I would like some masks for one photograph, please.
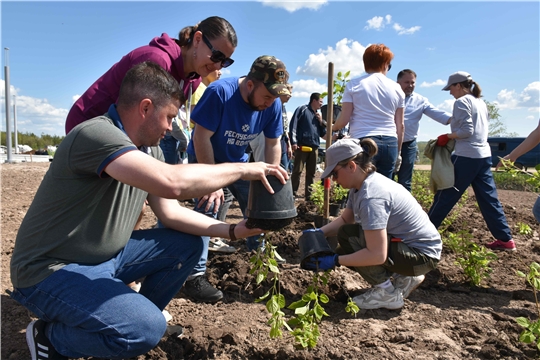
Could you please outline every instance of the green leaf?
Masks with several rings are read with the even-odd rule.
[[[274,314],[279,311],[280,307],[279,306],[278,300],[276,295],[275,295],[270,298],[270,299],[266,304],[267,309],[269,313]]]
[[[277,265],[269,264],[269,266],[268,267],[271,272],[276,273],[280,273],[279,269]],[[272,260],[275,262],[275,260],[271,259]]]
[[[326,303],[325,304],[329,302],[329,299],[327,295],[323,293],[319,295],[319,299],[322,303]]]
[[[262,273],[258,273],[256,279],[256,284],[258,285],[267,277]]]
[[[271,327],[270,334],[270,338],[273,338],[282,337],[282,332],[280,328],[274,324]]]
[[[266,299],[270,294],[270,290],[268,291],[263,295],[255,300],[256,303],[261,302],[261,301]]]
[[[309,310],[309,306],[306,305],[306,306],[296,308],[295,310],[295,314],[304,314]]]
[[[321,318],[325,315],[327,315],[323,307],[322,306],[317,304],[314,308],[314,311],[316,316],[318,320],[323,319]]]
[[[535,336],[530,333],[529,331],[525,331],[520,335],[519,339],[520,341],[529,344],[527,343],[531,343],[535,341]]]
[[[527,318],[523,317],[519,317],[515,319],[515,320],[519,325],[523,327],[528,328],[529,324],[529,320]]]
[[[304,300],[301,300],[294,302],[290,304],[287,308],[293,310],[300,307],[304,306],[309,302],[305,302]]]
[[[280,309],[285,307],[286,303],[285,296],[282,294],[278,294],[277,297],[277,299]]]

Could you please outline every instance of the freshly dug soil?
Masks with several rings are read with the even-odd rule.
[[[278,231],[284,228],[289,225],[293,222],[294,218],[284,219],[262,219],[248,218],[246,223],[246,227],[251,229],[258,228],[267,231]]]
[[[522,316],[535,320],[537,316],[533,292],[524,279],[515,275],[516,270],[527,272],[527,265],[533,261],[540,262],[540,245],[537,225],[530,211],[537,196],[533,193],[500,190],[499,195],[519,251],[498,253],[499,259],[493,262],[491,278],[484,281],[480,287],[470,287],[462,271],[455,263],[457,257],[445,248],[439,267],[427,275],[425,281],[410,296],[401,310],[368,310],[353,317],[344,311],[348,296],[358,295],[368,288],[368,284],[356,273],[344,266],[332,271],[327,285],[323,290],[331,300],[323,306],[328,314],[319,326],[321,334],[317,346],[311,350],[296,349],[292,335],[285,331],[282,338],[269,339],[268,313],[264,303],[255,303],[271,286],[265,282],[258,286],[250,272],[250,258],[253,254],[246,251],[245,241],[241,240],[231,243],[239,250],[232,254],[210,253],[208,275],[210,281],[225,293],[224,300],[216,304],[204,304],[193,302],[179,294],[166,308],[173,317],[169,324],[184,326],[183,338],[166,337],[150,352],[135,358],[139,360],[190,359],[344,359],[534,359],[540,354],[534,344],[522,344],[518,339],[522,329],[513,319]],[[49,163],[1,164],[2,284],[1,309],[2,320],[1,359],[30,359],[25,340],[26,325],[35,317],[6,294],[6,290],[11,290],[9,264],[17,231]],[[300,256],[297,241],[303,229],[313,228],[314,206],[300,198],[296,201],[298,215],[289,226],[266,235],[267,239],[287,261],[280,269],[280,288],[288,303],[299,300],[310,283],[313,273],[299,268]],[[469,229],[476,243],[484,244],[492,239],[471,193],[453,226],[454,230]],[[242,217],[239,208],[233,205],[228,217],[228,222],[239,222]],[[143,219],[143,228],[151,227],[157,222],[152,212],[148,210]],[[535,231],[530,235],[518,235],[518,223],[529,224]],[[284,310],[287,318],[291,316],[291,310]]]

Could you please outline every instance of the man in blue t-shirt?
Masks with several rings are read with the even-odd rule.
[[[222,79],[216,81],[209,85],[190,117],[195,124],[191,141],[188,146],[188,161],[209,164],[216,164],[228,162],[248,162],[249,157],[245,151],[249,143],[262,132],[265,137],[265,161],[269,163],[279,165],[281,157],[280,137],[283,132],[282,119],[282,106],[278,96],[290,94],[287,84],[288,76],[284,63],[273,56],[263,55],[255,60],[247,76]],[[249,191],[249,181],[237,181],[227,187],[198,198],[197,210],[220,218],[224,218],[234,195],[245,217]],[[204,276],[210,238],[204,237],[203,255],[186,283],[183,292],[197,301],[212,302],[219,301],[223,296],[222,292],[213,287]],[[246,239],[249,252],[258,247],[257,237],[251,237]]]

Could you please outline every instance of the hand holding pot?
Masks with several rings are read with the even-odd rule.
[[[279,165],[266,163],[262,162],[258,162],[254,163],[246,163],[242,164],[242,168],[239,170],[243,172],[241,178],[243,180],[260,180],[266,189],[272,194],[274,194],[274,191],[268,181],[267,176],[270,175],[275,176],[282,184],[286,184],[289,177],[287,171]]]
[[[304,265],[305,269],[314,271],[319,270],[328,270],[340,265],[339,262],[339,257],[336,253],[332,255],[326,255],[317,257],[315,256],[311,257]]]
[[[246,225],[247,219],[245,219],[238,223],[234,228],[234,234],[236,238],[237,239],[246,238],[252,236],[259,235],[265,231],[259,228],[247,228]]]

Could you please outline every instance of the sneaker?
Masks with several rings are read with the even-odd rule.
[[[163,310],[162,313],[164,317],[166,320],[166,322],[168,322],[173,319],[173,318],[167,310]]]
[[[400,289],[402,292],[403,299],[407,299],[410,294],[413,291],[424,281],[425,277],[424,275],[416,276],[406,276],[399,274],[393,274],[394,282],[394,287]]]
[[[209,251],[225,253],[233,253],[237,250],[236,249],[235,247],[229,245],[221,239],[219,238],[210,238],[209,245]]]
[[[183,336],[183,327],[178,325],[167,325],[165,334],[168,336],[177,337],[179,338]]]
[[[381,308],[392,309],[399,309],[403,307],[404,303],[402,293],[400,289],[395,288],[393,292],[387,292],[384,288],[374,287],[369,290],[363,294],[357,296],[352,299],[360,309],[377,309]]]
[[[30,351],[32,360],[43,360],[47,359],[52,360],[67,360],[68,358],[58,353],[54,348],[49,340],[45,334],[45,327],[47,323],[42,320],[35,320],[30,323],[27,327],[26,332],[26,338]]]
[[[205,275],[201,276],[197,276],[191,280],[186,281],[183,287],[183,292],[187,295],[193,299],[198,302],[215,303],[223,298],[223,293],[219,290],[212,286],[208,281]]]
[[[515,241],[511,240],[505,242],[500,240],[496,240],[492,242],[487,244],[486,243],[486,247],[493,250],[516,251]]]

